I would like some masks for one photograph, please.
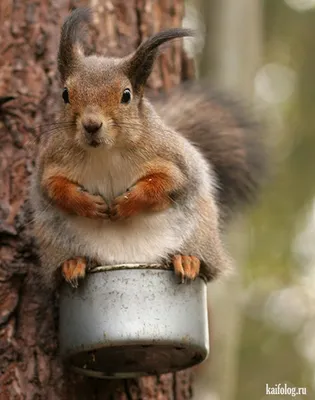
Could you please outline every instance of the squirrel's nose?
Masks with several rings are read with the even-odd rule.
[[[96,133],[101,127],[102,126],[102,122],[98,121],[90,120],[86,121],[83,121],[82,124],[84,128],[87,133],[92,134]]]

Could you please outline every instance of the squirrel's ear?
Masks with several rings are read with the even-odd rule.
[[[156,34],[144,41],[133,54],[129,56],[125,65],[127,75],[134,87],[134,90],[137,90],[145,84],[152,70],[154,62],[158,52],[158,47],[162,44],[172,39],[190,36],[194,36],[194,31],[189,29],[173,28]]]
[[[81,56],[84,55],[82,44],[85,34],[85,27],[91,20],[92,13],[90,9],[86,8],[78,8],[71,13],[66,19],[62,27],[58,56],[58,66],[62,82],[64,82],[71,73],[75,66],[79,61]]]

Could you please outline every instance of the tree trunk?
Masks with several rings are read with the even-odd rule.
[[[237,94],[249,102],[253,101],[254,89],[254,79],[262,59],[262,37],[263,27],[262,14],[263,3],[259,0],[199,0],[202,4],[202,13],[207,32],[205,47],[200,62],[200,76],[206,77],[218,87]],[[229,246],[237,263],[236,273],[223,282],[214,282],[210,287],[208,300],[212,306],[211,320],[215,330],[212,335],[213,350],[211,356],[211,360],[202,364],[198,378],[195,400],[203,400],[210,391],[221,400],[231,400],[236,398],[238,379],[238,370],[243,319],[241,301],[243,290],[243,265],[246,261],[247,241],[244,235],[247,220],[244,215],[240,215],[229,228]]]
[[[27,203],[29,181],[34,163],[36,142],[44,124],[53,121],[56,114],[61,90],[57,77],[56,57],[61,23],[71,7],[88,5],[94,8],[96,15],[92,30],[91,48],[105,55],[124,55],[133,50],[144,38],[166,27],[180,26],[183,15],[183,0],[95,0],[91,1],[41,0],[0,0],[0,7],[0,232],[0,400],[15,399],[127,399],[191,399],[191,372],[187,371],[176,374],[122,381],[106,381],[90,379],[74,375],[65,369],[58,355],[57,331],[58,321],[57,301],[39,289],[36,272],[38,265],[35,245],[30,232],[31,219]],[[152,90],[168,89],[191,75],[192,65],[183,52],[180,42],[173,42],[161,56],[149,81]],[[15,96],[13,100],[5,102],[7,96]]]

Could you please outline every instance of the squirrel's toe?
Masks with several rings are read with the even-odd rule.
[[[81,257],[75,257],[77,258],[67,260],[63,263],[61,268],[64,279],[74,287],[78,287],[78,280],[85,277],[87,265],[87,263],[85,259]]]
[[[181,278],[182,283],[183,283],[187,280],[192,280],[196,279],[197,276],[199,276],[200,268],[200,261],[197,257],[193,256],[175,255],[172,260],[174,268],[176,275],[179,275]]]

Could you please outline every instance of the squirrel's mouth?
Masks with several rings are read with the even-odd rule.
[[[98,140],[94,139],[92,140],[88,143],[89,145],[90,146],[95,148],[100,146],[101,144],[102,143]]]

